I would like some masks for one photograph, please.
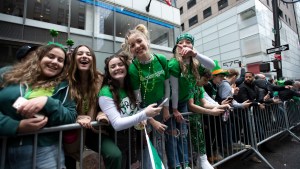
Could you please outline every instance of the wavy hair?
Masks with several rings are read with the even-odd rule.
[[[66,63],[68,63],[68,58],[66,54],[65,50],[58,46],[53,44],[49,45],[41,46],[33,52],[29,53],[28,57],[25,61],[15,64],[12,69],[3,75],[4,83],[0,86],[4,87],[8,85],[13,84],[21,83],[30,85],[31,88],[49,88],[57,86],[60,82],[66,79],[67,69]],[[63,51],[65,56],[64,65],[62,71],[57,75],[53,77],[47,78],[43,77],[42,70],[40,64],[41,60],[54,48],[58,48],[62,50]]]
[[[83,103],[85,99],[86,97],[88,101],[88,109],[89,111],[94,110],[92,115],[93,117],[91,118],[95,118],[96,114],[97,105],[97,95],[102,85],[103,77],[103,76],[96,68],[96,57],[94,51],[89,47],[85,45],[80,45],[76,47],[71,55],[71,60],[69,68],[68,77],[69,75],[68,82],[69,80],[70,92],[71,98],[75,100],[77,104],[77,111],[80,112],[83,110]],[[93,59],[93,61],[89,70],[86,76],[88,76],[88,81],[87,83],[89,84],[88,88],[83,88],[83,87],[80,82],[80,71],[78,68],[76,57],[78,51],[80,47],[86,47],[88,48]]]
[[[196,58],[192,57],[191,56],[189,61],[190,69],[196,81],[200,79],[199,70],[200,63]],[[182,57],[179,53],[179,48],[176,48],[176,51],[174,55],[175,58],[179,63],[181,71],[183,74],[184,75],[188,75],[189,72],[187,64],[184,64],[184,62]],[[193,50],[195,50],[194,47]]]
[[[112,92],[114,103],[117,108],[118,111],[121,111],[121,109],[120,105],[121,101],[119,93],[120,85],[118,81],[112,78],[109,72],[109,63],[113,58],[117,58],[121,60],[125,66],[126,70],[128,71],[129,66],[127,60],[125,59],[129,57],[124,54],[125,53],[119,53],[121,54],[113,55],[105,59],[105,65],[104,69],[105,71],[104,76],[103,85],[108,85],[111,92]],[[126,93],[129,98],[131,105],[137,106],[136,105],[136,100],[133,89],[132,88],[130,82],[129,73],[127,72],[126,76],[124,79],[124,89]]]
[[[146,40],[148,47],[149,50],[146,52],[150,54],[150,39],[148,30],[146,26],[142,24],[138,24],[133,30],[130,30],[126,33],[125,37],[125,41],[126,42],[122,43],[121,48],[122,48],[124,53],[129,56],[129,57],[131,60],[135,57],[131,54],[130,49],[130,45],[128,41],[129,37],[135,34],[137,34],[141,36]]]

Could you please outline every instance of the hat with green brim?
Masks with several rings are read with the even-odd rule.
[[[173,48],[172,52],[175,53],[177,46],[177,45],[180,41],[184,39],[189,40],[192,44],[194,47],[194,38],[191,34],[187,33],[186,33],[179,35],[176,39],[176,43],[174,47]]]
[[[215,66],[211,71],[212,73],[212,75],[216,75],[221,74],[227,75],[230,73],[228,71],[221,68],[217,60],[214,60]]]

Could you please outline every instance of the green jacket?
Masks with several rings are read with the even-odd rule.
[[[0,136],[15,136],[9,138],[8,143],[9,145],[16,146],[21,144],[24,145],[29,145],[33,144],[33,135],[21,136],[17,136],[17,129],[20,122],[24,117],[17,113],[16,109],[12,107],[12,105],[18,97],[23,97],[25,93],[26,89],[26,85],[17,84],[13,84],[1,89],[0,92]],[[77,114],[75,101],[71,100],[68,94],[68,84],[65,80],[56,87],[55,86],[54,94],[48,98],[44,108],[40,111],[48,117],[48,121],[46,127],[56,126],[66,124],[75,123]],[[38,146],[47,146],[52,145],[58,142],[58,132],[54,132],[52,133],[46,133],[38,135]]]

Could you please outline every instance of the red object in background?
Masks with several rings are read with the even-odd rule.
[[[260,63],[250,63],[252,64],[248,64],[246,65],[247,69],[248,72],[252,72],[252,73],[256,74],[260,73]]]
[[[282,58],[281,54],[274,54],[274,58],[277,60],[282,60]]]
[[[171,0],[165,0],[165,1],[170,7],[172,5]]]

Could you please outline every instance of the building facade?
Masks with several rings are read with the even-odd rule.
[[[242,60],[242,64],[247,66],[248,70],[259,74],[259,64],[263,62],[268,62],[274,59],[274,54],[267,54],[265,49],[274,48],[272,41],[274,41],[272,4],[271,0],[212,0],[208,1],[204,0],[177,0],[177,6],[180,11],[182,23],[181,24],[181,29],[192,34],[196,37],[195,46],[198,51],[208,56],[221,62],[223,68],[238,68],[238,62]],[[299,25],[297,22],[297,18],[299,19],[300,8],[293,4],[284,3],[278,0],[280,23],[280,27],[281,45],[289,44],[289,50],[282,52],[282,63],[283,77],[294,79],[299,79],[300,54],[299,39]],[[277,75],[273,71],[266,74],[275,77]],[[273,65],[271,63],[271,70],[273,70]]]
[[[179,11],[176,7],[169,6],[163,1],[152,0],[148,13],[146,10],[149,0],[121,0],[123,1],[111,0],[104,1],[96,0],[2,0],[0,3],[0,48],[2,52],[0,59],[0,67],[11,64],[15,61],[15,53],[18,48],[25,44],[46,44],[52,40],[49,29],[56,29],[59,33],[58,37],[54,38],[54,41],[66,45],[66,40],[70,38],[75,42],[74,47],[80,44],[84,44],[93,48],[97,57],[97,68],[102,71],[104,66],[104,59],[118,51],[126,33],[129,29],[133,29],[138,24],[145,24],[149,30],[153,52],[165,54],[169,56],[174,44],[174,38],[180,33],[180,16]]]

